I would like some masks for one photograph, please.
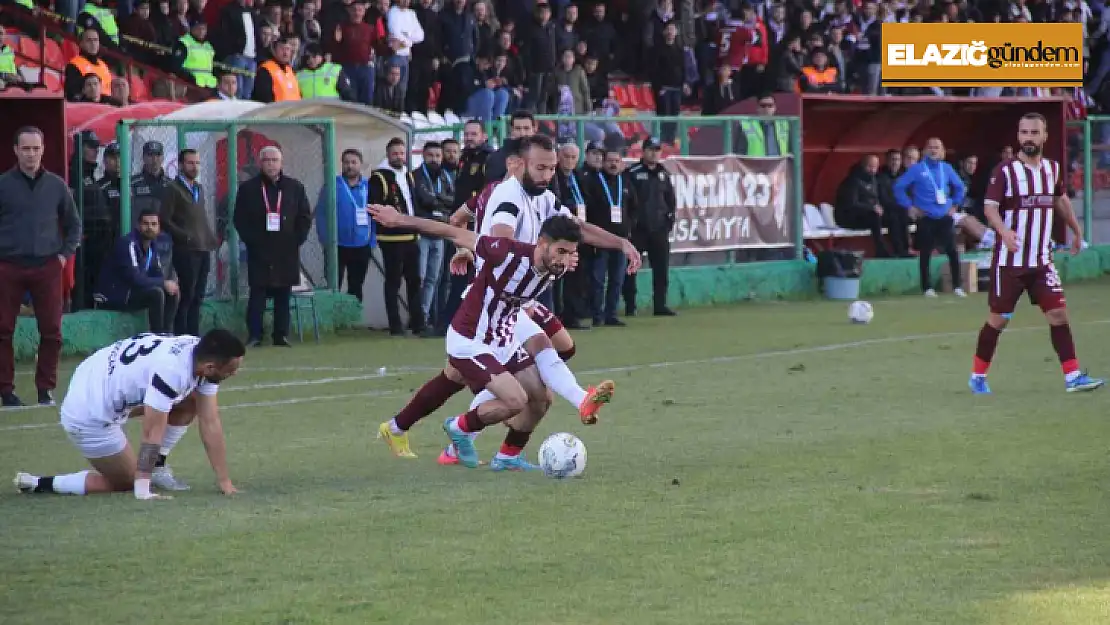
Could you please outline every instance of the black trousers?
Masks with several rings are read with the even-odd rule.
[[[919,265],[921,288],[923,292],[931,288],[930,267],[930,260],[934,249],[940,249],[948,256],[953,288],[961,288],[960,263],[959,256],[955,243],[953,219],[947,215],[938,219],[923,217],[918,220],[916,233],[919,255]]]
[[[872,211],[868,210],[859,212],[846,212],[836,216],[837,225],[843,228],[858,230],[870,230],[876,256],[881,257],[890,257],[890,251],[887,247],[882,235],[883,217]]]
[[[882,220],[887,227],[892,250],[893,254],[897,256],[904,256],[908,255],[909,249],[909,231],[908,233],[909,219],[908,212],[903,208],[899,206],[885,208]]]
[[[363,301],[363,287],[368,271],[369,264],[372,254],[372,248],[368,245],[361,247],[337,247],[338,265],[338,284],[342,285],[345,274],[347,278],[347,292],[355,297],[361,302]]]
[[[592,290],[592,280],[591,271],[593,256],[592,250],[583,246],[579,246],[579,264],[575,271],[565,274],[556,284],[555,298],[556,312],[565,325],[575,325],[583,319],[590,319],[593,313],[591,304]]]
[[[420,253],[418,244],[415,240],[403,242],[379,242],[385,272],[384,281],[383,296],[391,333],[398,334],[403,332],[404,327],[402,323],[399,308],[399,294],[402,280],[405,281],[410,330],[416,333],[423,331],[424,323],[421,304]]]
[[[148,289],[131,291],[127,303],[122,306],[105,305],[105,308],[110,310],[114,309],[128,311],[147,310],[150,333],[169,333],[173,332],[175,314],[178,309],[178,296],[169,295],[161,286]]]
[[[176,272],[180,291],[180,302],[173,325],[173,331],[178,335],[186,334],[199,336],[199,330],[202,304],[207,287],[207,282],[211,261],[211,254],[207,252],[175,249],[173,253],[173,265]]]
[[[669,231],[650,232],[638,231],[633,236],[633,243],[642,253],[646,252],[652,272],[654,311],[659,312],[667,307],[667,291],[669,287],[669,268],[670,252]],[[630,275],[625,281],[623,288],[623,295],[625,302],[626,313],[633,314],[636,309],[637,287],[635,277]]]
[[[432,68],[432,59],[414,58],[410,60],[408,86],[406,93],[406,112],[414,111],[427,112],[429,100],[429,92],[435,78],[435,72]]]
[[[276,341],[284,339],[288,336],[290,327],[290,309],[291,287],[268,287],[250,286],[249,297],[246,315],[250,341],[261,340],[263,331],[263,318],[267,299],[272,298],[274,302],[274,321],[272,338]]]

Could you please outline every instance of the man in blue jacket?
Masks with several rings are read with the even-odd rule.
[[[162,268],[163,264],[155,244],[160,232],[160,219],[158,208],[146,208],[140,214],[137,228],[130,233],[118,239],[112,252],[103,262],[97,288],[96,299],[104,308],[127,311],[147,310],[151,333],[172,333],[179,292],[176,281],[166,279]]]
[[[345,149],[341,157],[342,174],[337,177],[335,198],[338,241],[338,280],[340,285],[347,274],[347,291],[361,302],[363,298],[363,286],[367,273],[375,241],[374,225],[366,209],[368,202],[368,182],[362,175],[363,156],[358,149]],[[328,243],[326,186],[318,198],[315,211],[317,233],[322,246],[327,247]]]
[[[917,246],[919,254],[921,289],[926,297],[936,297],[936,291],[931,287],[930,270],[930,261],[934,248],[941,247],[948,257],[954,292],[958,297],[966,297],[960,281],[960,262],[955,243],[955,222],[953,217],[964,198],[967,190],[956,172],[944,159],[944,147],[940,139],[933,137],[926,142],[924,158],[906,170],[895,182],[894,192],[899,205],[908,210],[911,218],[917,218]]]

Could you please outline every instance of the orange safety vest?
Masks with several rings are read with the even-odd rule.
[[[100,78],[102,85],[102,89],[106,91],[111,88],[112,76],[111,72],[103,60],[98,58],[95,65],[90,62],[87,58],[79,54],[70,60],[69,64],[74,65],[81,75],[85,76],[91,73],[96,75]]]
[[[273,60],[268,60],[261,65],[259,69],[264,69],[268,71],[271,76],[273,93],[275,102],[291,100],[301,100],[301,95],[299,85],[294,71],[291,66],[286,66],[284,69]]]
[[[807,66],[802,69],[802,72],[809,84],[816,86],[820,86],[830,84],[835,84],[837,80],[837,68],[829,66],[823,70],[819,70],[815,67]]]

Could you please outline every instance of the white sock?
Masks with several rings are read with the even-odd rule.
[[[53,491],[59,494],[86,495],[86,478],[89,473],[87,470],[81,472],[55,476],[53,482]]]
[[[1069,382],[1079,377],[1083,373],[1079,370],[1075,370],[1065,374],[1065,380]]]
[[[575,376],[560,357],[554,348],[546,348],[534,357],[541,378],[549,388],[572,404],[577,410],[587,396],[587,392],[578,383]]]
[[[493,393],[484,389],[474,397],[470,405],[470,410],[475,410],[482,404],[497,399]]]
[[[398,436],[405,434],[405,431],[401,430],[398,425],[395,418],[392,418],[389,422],[389,427],[392,434]]]
[[[168,456],[172,450],[186,434],[189,426],[176,426],[168,425],[165,430],[160,450],[160,454],[164,456]]]

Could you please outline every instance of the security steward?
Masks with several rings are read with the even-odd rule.
[[[207,41],[208,26],[202,19],[193,19],[190,23],[190,31],[179,39],[180,43],[185,47],[186,55],[181,67],[199,88],[216,89],[218,82],[213,73],[214,69],[215,51],[211,43]]]
[[[143,167],[141,172],[130,177],[130,184],[132,196],[131,208],[132,222],[145,210],[149,209],[157,211],[161,214],[161,200],[166,186],[171,181],[166,175],[163,167],[164,147],[162,143],[157,141],[149,141],[144,144],[142,152]],[[122,231],[131,231],[133,223],[125,227],[121,226]]]
[[[75,294],[74,304],[83,308],[92,308],[92,296],[100,270],[101,262],[113,247],[116,239],[111,230],[111,222],[101,189],[96,183],[94,173],[97,167],[97,160],[100,144],[98,136],[92,130],[86,130],[74,135],[74,155],[69,179],[75,198],[79,199],[78,209],[81,214],[83,242],[79,252],[83,265],[76,268],[75,274],[81,285],[79,293]]]
[[[341,99],[351,101],[355,100],[349,80],[343,72],[341,66],[331,62],[324,62],[324,55],[322,47],[317,43],[307,45],[304,57],[305,61],[304,68],[297,72],[296,76],[302,99]]]
[[[627,176],[638,200],[638,213],[631,235],[632,242],[639,249],[645,251],[652,271],[654,310],[655,316],[675,316],[675,312],[667,306],[667,299],[670,247],[669,236],[674,225],[677,205],[675,190],[669,174],[659,161],[660,147],[658,140],[650,138],[643,142],[641,160],[629,168]],[[624,282],[623,294],[627,316],[635,315],[637,289],[635,277],[630,275]]]
[[[293,43],[291,37],[286,36],[276,42],[272,46],[273,57],[259,65],[251,99],[259,102],[268,103],[287,101],[297,101],[302,99],[296,74],[291,65]]]
[[[120,229],[118,223],[121,199],[120,158],[119,142],[113,141],[105,146],[103,153],[103,176],[95,181],[100,189],[106,203],[108,213],[112,218],[114,239],[118,239],[120,235]]]

